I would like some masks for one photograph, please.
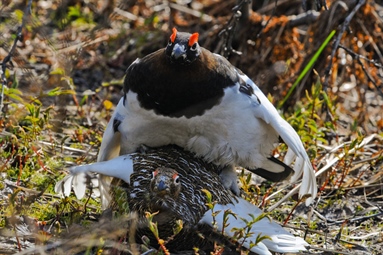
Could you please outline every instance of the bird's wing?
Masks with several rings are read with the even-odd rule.
[[[304,147],[299,136],[292,126],[280,116],[277,110],[258,87],[247,75],[238,72],[238,74],[242,80],[246,82],[247,86],[250,85],[256,98],[253,105],[253,112],[255,117],[262,119],[274,129],[288,146],[288,152],[284,162],[287,164],[291,164],[295,157],[294,172],[295,172],[290,182],[294,182],[302,176],[302,184],[299,193],[300,197],[310,193],[311,197],[306,199],[306,205],[309,205],[317,195],[317,185],[314,171],[312,165]]]
[[[127,111],[124,105],[124,97],[122,97],[117,105],[109,122],[104,132],[103,138],[101,144],[97,160],[98,162],[105,161],[118,157],[120,155],[121,147],[121,142],[122,138],[121,134],[118,129],[119,124],[123,121],[124,115],[126,117]],[[112,178],[106,175],[111,175],[108,173],[105,175],[99,175],[99,186],[102,208],[106,209],[110,201],[109,189]]]
[[[130,176],[133,172],[133,158],[129,155],[123,155],[108,161],[98,162],[90,164],[72,167],[69,170],[70,174],[56,184],[55,188],[55,192],[62,194],[66,196],[69,196],[72,186],[76,196],[79,199],[83,197],[85,193],[85,182],[86,174],[91,172],[118,178],[123,180],[128,183],[130,182]]]
[[[105,130],[99,152],[98,156],[97,161],[105,161],[116,157],[120,155],[120,150],[121,134],[118,130],[118,123],[122,122],[123,118],[127,111],[124,105],[124,97],[120,99],[120,100],[116,107],[110,120]]]
[[[263,213],[258,207],[241,198],[237,198],[233,203],[224,205],[220,204],[216,204],[213,210],[208,210],[198,224],[206,224],[212,227],[218,227],[217,232],[223,232],[231,238],[235,237],[235,231],[232,231],[232,228],[248,230],[252,235],[246,239],[242,238],[236,241],[241,244],[242,242],[244,247],[258,254],[272,255],[270,251],[284,253],[293,253],[306,250],[305,246],[309,244],[299,237],[296,237],[284,229],[278,224],[265,217],[251,224],[247,224],[246,222],[252,222],[254,218],[259,216]],[[259,237],[267,236],[271,239],[264,239],[255,246],[251,246],[257,242],[255,241],[259,234]],[[235,216],[229,215],[227,221],[224,221],[224,215],[226,210],[230,210]],[[224,222],[226,226],[223,228]],[[246,228],[249,226],[250,229]]]

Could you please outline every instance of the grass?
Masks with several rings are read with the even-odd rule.
[[[146,25],[127,29],[133,23],[120,18],[113,21],[108,28],[99,27],[97,13],[93,13],[91,6],[83,3],[70,6],[61,14],[58,2],[52,1],[53,9],[41,9],[40,16],[34,13],[33,20],[42,19],[39,23],[28,23],[24,36],[35,48],[23,54],[15,54],[16,70],[6,69],[6,76],[9,82],[5,90],[5,105],[0,122],[0,210],[1,220],[0,253],[5,251],[6,244],[12,246],[10,252],[25,251],[36,243],[46,248],[54,243],[58,244],[53,253],[58,254],[85,249],[88,254],[94,253],[101,254],[112,247],[118,247],[126,250],[129,236],[125,236],[127,227],[135,218],[128,214],[123,201],[119,202],[119,216],[106,224],[101,214],[99,198],[90,195],[79,201],[73,196],[62,198],[53,192],[55,183],[67,174],[67,168],[73,165],[95,162],[104,129],[112,113],[116,100],[120,95],[123,73],[129,63],[146,52],[151,52],[160,47],[162,26],[168,22],[160,15],[143,17]],[[339,63],[345,59],[338,58],[332,71],[333,88],[325,93],[322,89],[321,76],[315,74],[304,97],[282,114],[299,134],[317,171],[322,173],[319,177],[320,197],[311,209],[305,207],[292,198],[268,214],[272,219],[284,224],[290,231],[303,237],[312,245],[312,251],[330,250],[331,254],[382,254],[382,189],[383,137],[379,120],[379,114],[382,98],[375,94],[376,101],[370,100],[361,91],[374,92],[358,67],[349,62],[344,67]],[[264,34],[266,39],[279,37],[281,43],[293,52],[298,51],[298,55],[285,74],[279,78],[274,104],[281,106],[290,99],[297,86],[315,63],[320,64],[334,32],[329,33],[301,73],[295,65],[301,63],[303,43],[294,48],[298,41],[289,41],[297,35],[292,31],[282,32],[278,27],[278,34]],[[276,184],[265,182],[260,185],[244,172],[240,177],[247,199],[267,210],[293,187],[284,183]],[[12,34],[6,25],[21,21],[23,13],[15,9],[0,27],[4,34]],[[246,44],[241,46],[249,59],[241,57],[245,64],[259,58],[256,47],[244,40]],[[42,75],[37,68],[48,62],[49,71],[44,82],[35,80]],[[268,58],[277,61],[276,56],[284,60],[293,58],[280,50],[274,55],[264,58],[266,67]],[[48,36],[34,36],[34,32],[52,26],[53,32]],[[104,76],[101,83],[93,84],[96,71],[92,70],[96,65]],[[358,85],[348,90],[344,88],[354,74]],[[283,157],[286,149],[283,144],[274,151],[275,155]],[[135,6],[143,16],[152,10],[145,6]],[[1,46],[11,45],[13,37],[0,39]],[[88,42],[78,53],[74,51],[72,46]],[[352,27],[356,37],[363,44],[358,27]],[[206,47],[212,49],[217,46],[206,40]],[[260,51],[275,53],[267,48],[260,47]],[[360,100],[356,102],[349,98],[359,95]],[[279,190],[283,190],[271,199],[266,199]],[[213,33],[210,28],[216,25],[200,28]],[[28,70],[26,62],[36,68]],[[72,33],[80,36],[72,41]],[[269,31],[273,32],[272,24],[279,22],[271,22]],[[50,15],[60,17],[51,21]],[[19,49],[26,49],[28,45],[24,44]],[[249,27],[249,37],[254,34]],[[162,251],[166,254],[166,242]],[[287,86],[293,77],[292,86]],[[82,74],[77,78],[75,71]],[[372,75],[376,73],[371,65]],[[369,15],[366,8],[364,15]]]
[[[83,113],[82,115],[70,114],[61,130],[67,129],[65,134],[56,132],[54,123],[59,112],[56,106],[43,107],[38,100],[21,100],[17,101],[13,99],[12,105],[9,109],[9,116],[18,116],[19,120],[11,119],[6,123],[8,133],[0,141],[2,146],[1,157],[5,159],[1,166],[3,194],[6,187],[14,189],[3,203],[1,226],[5,229],[13,228],[14,235],[18,235],[18,222],[12,223],[14,218],[25,216],[37,222],[38,230],[31,230],[30,234],[38,238],[40,244],[47,244],[60,239],[68,226],[79,224],[85,229],[94,227],[94,221],[101,216],[99,200],[91,196],[79,201],[73,197],[61,198],[53,193],[55,183],[66,174],[65,167],[94,161],[101,138],[102,128],[97,131],[83,124],[84,116],[93,106],[90,99],[76,108],[75,113]],[[349,177],[355,166],[355,162],[364,157],[364,146],[359,146],[365,137],[357,133],[355,138],[330,154],[340,157],[338,161],[325,176],[324,183],[320,181],[323,199],[315,207],[318,212],[337,215],[336,210],[344,211],[348,204],[341,198],[350,196],[353,187],[362,185],[364,177],[360,173],[349,181]],[[315,166],[322,166],[329,151],[323,148],[329,145],[325,137],[326,133],[336,132],[335,122],[325,122],[319,116],[319,111],[325,102],[333,113],[334,107],[329,100],[320,99],[323,92],[319,83],[312,87],[311,93],[307,95],[306,99],[298,103],[299,108],[289,116],[285,116],[298,132],[306,146]],[[323,226],[323,221],[313,216],[311,220],[301,215],[302,207],[292,211],[296,203],[293,199],[271,212],[270,217],[280,222],[287,221],[287,225],[309,233],[308,238],[314,245],[325,237],[318,232]],[[251,176],[243,175],[242,180],[244,189],[248,196],[260,201],[283,186],[279,185],[271,185],[261,186],[261,190],[251,184]],[[355,234],[356,226],[349,227],[334,223],[326,226],[332,238],[343,237],[339,239],[346,243],[342,248],[353,249],[348,242],[356,246],[355,240],[346,237]],[[366,207],[359,204],[355,207],[354,217],[365,217],[379,214],[379,209],[365,211]],[[381,228],[374,224],[374,218],[364,221],[363,232]],[[381,166],[382,155],[378,154],[376,159],[367,163],[372,167]],[[103,108],[98,116],[110,116],[110,109]],[[273,204],[283,193],[263,205],[264,209]],[[286,149],[282,145],[275,153],[283,155]],[[158,237],[163,247],[162,251],[166,254],[166,242]],[[94,245],[103,247],[104,242],[95,242]],[[349,216],[343,219],[346,222],[353,218]],[[96,122],[95,116],[91,122]],[[368,243],[362,242],[362,247]],[[63,96],[58,94],[52,97]],[[8,106],[12,101],[7,101]],[[333,212],[332,208],[338,208]]]

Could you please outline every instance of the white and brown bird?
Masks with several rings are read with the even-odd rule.
[[[235,250],[226,240],[232,240],[236,233],[233,229],[247,228],[247,223],[262,214],[261,210],[241,197],[237,197],[220,182],[219,169],[215,164],[208,163],[195,155],[176,146],[167,146],[148,150],[144,153],[136,153],[121,156],[107,161],[73,167],[69,170],[72,174],[56,185],[56,192],[70,193],[72,184],[79,187],[80,182],[72,183],[77,177],[85,173],[94,172],[125,180],[129,209],[138,213],[140,219],[137,232],[150,238],[150,243],[154,246],[158,245],[156,239],[148,228],[148,222],[144,216],[146,212],[154,213],[159,212],[152,220],[157,223],[160,238],[166,240],[170,235],[173,239],[165,246],[172,252],[192,249],[197,247],[208,252],[213,248],[213,241],[221,240],[223,245],[228,245],[227,249]],[[235,243],[241,243],[243,247],[258,254],[271,254],[271,251],[283,253],[292,253],[305,250],[308,244],[302,239],[294,236],[277,224],[266,217],[250,225],[248,230],[251,235],[246,238],[238,238]],[[173,237],[173,229],[178,219],[183,221],[183,230]],[[213,210],[207,206],[209,200],[204,190],[208,190],[215,204]],[[254,246],[256,239],[261,236],[267,236],[271,239],[263,239]],[[224,223],[224,215],[229,209],[232,213]],[[75,190],[76,195],[84,196],[83,190]]]
[[[174,144],[192,152],[206,160],[221,167],[220,177],[224,185],[235,193],[239,193],[234,166],[241,166],[271,181],[282,181],[294,173],[290,181],[295,182],[302,176],[302,184],[299,191],[299,196],[312,195],[305,201],[308,206],[317,195],[317,187],[315,175],[312,165],[298,134],[279,114],[276,109],[251,79],[231,64],[223,57],[200,46],[198,42],[198,33],[190,34],[174,30],[170,37],[167,46],[133,62],[127,70],[124,85],[125,94],[118,104],[104,134],[97,161],[105,161],[121,155],[135,152],[142,146],[155,147]],[[287,144],[288,150],[283,162],[273,156],[272,152],[281,138]],[[294,161],[294,167],[290,166]]]

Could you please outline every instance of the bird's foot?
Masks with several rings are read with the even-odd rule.
[[[224,167],[219,175],[222,183],[226,188],[230,190],[237,196],[241,195],[240,194],[240,190],[237,183],[237,174],[234,168],[234,166],[228,166]]]

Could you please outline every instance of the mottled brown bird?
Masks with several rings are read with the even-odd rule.
[[[154,149],[149,149],[144,153],[135,153],[118,157],[110,160],[71,168],[71,174],[62,181],[56,185],[56,191],[70,194],[72,183],[77,196],[78,186],[82,186],[78,194],[83,195],[83,182],[76,179],[85,173],[92,172],[108,175],[125,180],[129,207],[131,211],[137,212],[139,216],[138,233],[150,237],[151,245],[156,246],[157,241],[148,228],[148,223],[145,216],[145,212],[156,213],[153,220],[158,223],[159,235],[164,240],[173,235],[173,230],[177,224],[177,220],[183,220],[183,229],[165,246],[171,251],[189,250],[196,246],[206,250],[212,249],[212,240],[224,241],[235,236],[234,228],[246,228],[246,221],[251,222],[256,217],[263,213],[260,209],[240,197],[235,196],[230,190],[226,189],[220,181],[218,165],[210,164],[177,146],[167,146]],[[242,244],[244,248],[259,254],[271,254],[270,251],[281,252],[297,252],[305,249],[308,244],[299,237],[295,237],[280,226],[266,217],[252,224],[249,230],[252,235],[247,238],[239,238],[236,242]],[[209,208],[207,204],[209,200],[204,190],[208,190],[211,195],[211,200],[215,202],[214,208]],[[271,237],[260,241],[257,245],[253,246],[258,235]],[[234,214],[229,216],[224,223],[224,213],[229,210]],[[206,237],[201,239],[200,233]]]

